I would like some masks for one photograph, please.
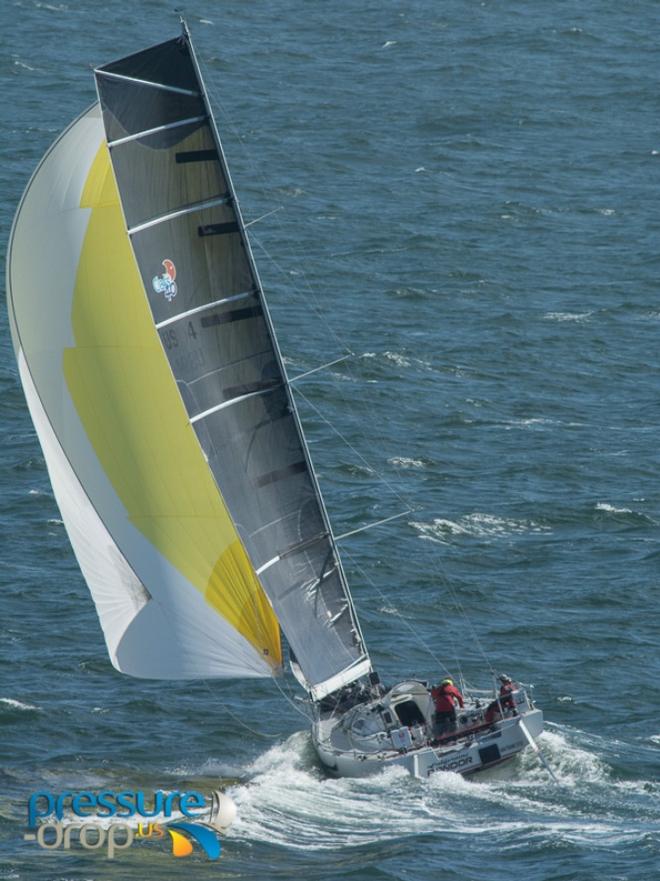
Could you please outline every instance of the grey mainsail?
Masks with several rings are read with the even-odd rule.
[[[368,672],[371,667],[297,414],[239,208],[188,33],[95,70],[97,86],[109,148],[131,242],[157,329],[192,425],[225,504],[295,656],[306,686],[317,699]]]

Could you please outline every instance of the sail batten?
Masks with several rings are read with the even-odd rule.
[[[177,210],[161,216],[153,218],[138,225],[128,229],[128,234],[132,236],[144,230],[189,214],[226,204],[230,201],[230,197],[226,194],[189,205],[184,206]]]
[[[128,76],[100,69],[95,69],[96,74],[118,80],[121,80],[160,89],[174,93],[192,96],[197,96],[199,92],[161,83]]]
[[[108,141],[108,147],[113,148],[133,141],[147,138],[152,135],[158,134],[169,130],[202,122],[205,120],[205,115],[192,117],[178,120],[165,124],[160,125],[112,140]]]
[[[157,323],[155,328],[159,329],[189,317],[209,310],[215,307],[247,298],[254,295],[255,291],[247,291],[228,297],[223,298],[183,312]]]
[[[98,70],[97,85],[109,145],[120,145],[110,153],[134,254],[154,323],[196,439],[248,557],[295,654],[307,688],[317,697],[369,671],[370,664],[289,385],[220,141],[189,39],[185,36],[160,46],[115,62],[110,68],[125,79],[103,77],[107,67]],[[168,66],[168,82],[200,95],[198,115],[182,124],[174,125],[182,103],[198,98],[148,88],[130,80],[149,79]]]
[[[228,407],[242,402],[250,398],[272,391],[272,387],[268,386],[230,399],[222,402],[196,415],[191,417],[190,422],[193,424],[214,414]]]

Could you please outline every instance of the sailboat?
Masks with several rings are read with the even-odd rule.
[[[280,676],[284,665],[281,632],[286,638],[290,668],[307,695],[314,715],[311,737],[322,763],[331,773],[356,777],[399,764],[421,779],[440,769],[469,773],[509,760],[541,734],[543,716],[524,687],[516,685],[504,702],[495,694],[489,712],[483,695],[469,694],[451,729],[438,732],[428,683],[413,679],[385,689],[372,666],[307,445],[188,28],[182,23],[182,35],[95,69],[98,99],[59,136],[37,167],[22,198],[11,233],[7,277],[10,324],[20,378],[69,539],[96,607],[111,662],[118,671],[136,677],[172,680]]]

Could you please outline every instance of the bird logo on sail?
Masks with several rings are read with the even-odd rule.
[[[162,275],[154,276],[152,280],[152,287],[156,293],[162,293],[170,303],[177,294],[178,289],[175,282],[176,274],[176,267],[172,260],[168,259],[163,259],[162,264],[165,270]]]

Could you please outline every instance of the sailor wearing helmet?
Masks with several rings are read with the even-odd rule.
[[[456,729],[456,706],[464,707],[463,697],[460,691],[454,684],[452,678],[444,678],[440,684],[431,689],[431,696],[435,705],[434,726],[437,735]]]
[[[487,708],[484,717],[484,722],[491,723],[503,713],[507,715],[513,713],[515,716],[515,704],[511,693],[516,689],[517,685],[507,674],[503,673],[497,677],[500,683],[499,697],[492,701]]]

